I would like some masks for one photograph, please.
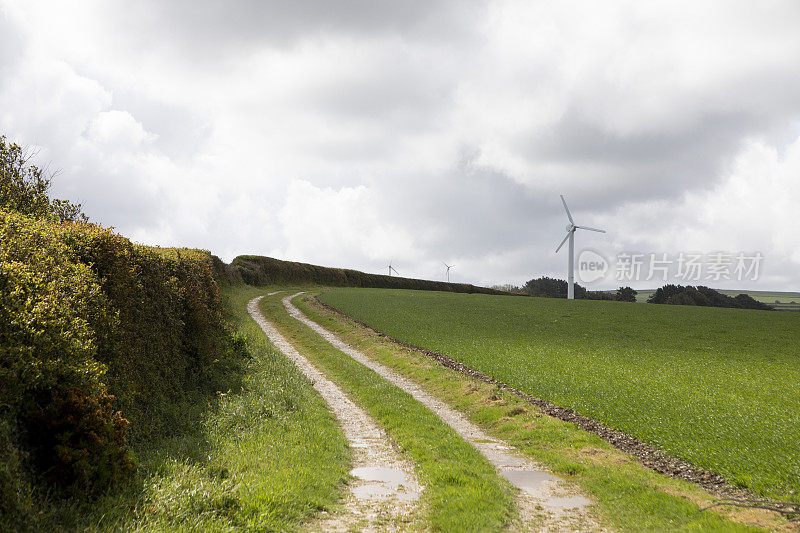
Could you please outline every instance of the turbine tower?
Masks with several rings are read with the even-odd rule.
[[[454,265],[449,265],[445,262],[443,260],[443,264],[444,264],[446,268],[447,281],[449,284],[449,274],[450,270]]]
[[[567,240],[569,240],[568,275],[568,286],[567,299],[574,299],[574,236],[576,229],[581,229],[598,232],[605,233],[605,230],[577,225],[574,222],[563,195],[560,195],[563,205],[570,223],[566,226],[567,234],[557,248],[556,253],[558,252]]]
[[[391,276],[393,271],[394,271],[395,274],[399,275],[399,273],[393,268],[392,263],[393,260],[390,260],[388,267],[388,275]]]

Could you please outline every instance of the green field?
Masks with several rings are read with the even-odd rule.
[[[719,292],[727,296],[734,297],[740,294],[746,294],[758,301],[768,304],[776,308],[777,310],[800,311],[800,292],[763,291],[753,290],[739,290],[715,289]],[[645,289],[637,291],[637,302],[646,302],[649,297],[655,292],[655,289]]]
[[[731,481],[771,497],[800,502],[800,342],[800,316],[789,313],[677,306],[635,306],[623,303],[371,289],[338,289],[322,295],[321,300],[393,337],[448,355],[528,393],[598,419],[697,465],[721,473]]]

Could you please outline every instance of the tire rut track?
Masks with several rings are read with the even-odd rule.
[[[402,530],[417,510],[419,497],[423,489],[416,475],[413,463],[401,457],[385,433],[371,417],[347,397],[345,393],[314,366],[294,348],[260,312],[258,303],[262,297],[256,297],[248,303],[248,312],[273,344],[297,366],[324,399],[339,422],[353,452],[353,480],[350,484],[350,492],[344,503],[344,512],[318,518],[310,524],[310,529],[325,531],[350,531],[354,528],[364,531],[383,531]],[[267,296],[274,295],[281,291],[276,291]]]
[[[546,471],[542,466],[523,456],[505,442],[490,436],[466,419],[464,415],[422,390],[420,386],[369,358],[340,339],[334,334],[310,319],[290,302],[303,291],[281,299],[289,315],[309,327],[337,349],[378,374],[383,378],[411,395],[449,425],[463,438],[472,444],[496,467],[500,474],[520,490],[517,502],[523,526],[535,526],[538,531],[594,531],[603,530],[592,517],[589,508],[592,502],[580,494],[562,479]]]

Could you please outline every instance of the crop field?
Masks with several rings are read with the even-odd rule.
[[[800,367],[800,314],[681,306],[632,305],[624,303],[377,289],[336,289],[322,295],[319,299],[395,338],[445,354],[525,392],[592,417],[688,461],[721,474],[733,482],[769,497],[800,502]]]

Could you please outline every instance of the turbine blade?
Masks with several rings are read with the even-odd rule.
[[[567,215],[570,222],[574,225],[574,221],[568,208],[565,200],[563,195],[560,195],[561,199]]]
[[[557,253],[561,248],[570,236],[571,234],[571,232],[567,232],[566,236],[565,237],[561,242],[555,251]]]
[[[578,228],[593,231],[597,232],[606,233],[606,231],[604,230],[590,227],[580,226],[576,226],[576,228]]]

